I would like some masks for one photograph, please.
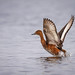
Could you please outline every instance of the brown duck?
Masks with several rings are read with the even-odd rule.
[[[71,27],[74,21],[74,16],[72,16],[68,23],[60,30],[61,31],[57,33],[57,30],[55,24],[49,19],[44,18],[43,21],[43,31],[45,35],[46,39],[47,40],[44,39],[43,34],[41,30],[37,30],[33,35],[39,35],[41,40],[41,43],[44,49],[53,55],[59,57],[66,56],[66,50],[62,49],[63,44],[65,37],[67,33]]]

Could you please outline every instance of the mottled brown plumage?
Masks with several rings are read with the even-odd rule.
[[[50,19],[46,19],[46,17],[43,21],[43,31],[45,35],[46,39],[46,42],[44,39],[43,34],[41,30],[37,30],[34,34],[39,35],[41,39],[41,43],[44,49],[53,55],[58,56],[66,56],[66,50],[62,49],[63,44],[65,37],[67,33],[71,27],[74,21],[74,16],[72,16],[68,23],[60,30],[61,31],[57,33],[57,30],[55,25]]]

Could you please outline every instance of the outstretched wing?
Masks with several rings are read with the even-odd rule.
[[[69,30],[71,27],[74,21],[74,16],[72,16],[68,23],[62,28],[58,34],[60,38],[60,39],[62,42],[63,43],[66,35]]]
[[[46,38],[46,42],[50,44],[58,45],[59,41],[58,34],[57,36],[57,31],[54,23],[49,19],[46,19],[46,17],[43,21],[43,30]]]

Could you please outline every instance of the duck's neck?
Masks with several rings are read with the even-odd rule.
[[[42,33],[41,35],[39,35],[41,40],[41,44],[43,45],[44,48],[46,45],[46,40],[45,42],[44,38]]]

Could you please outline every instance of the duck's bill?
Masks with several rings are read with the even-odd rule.
[[[35,33],[34,33],[30,35],[35,35]]]

